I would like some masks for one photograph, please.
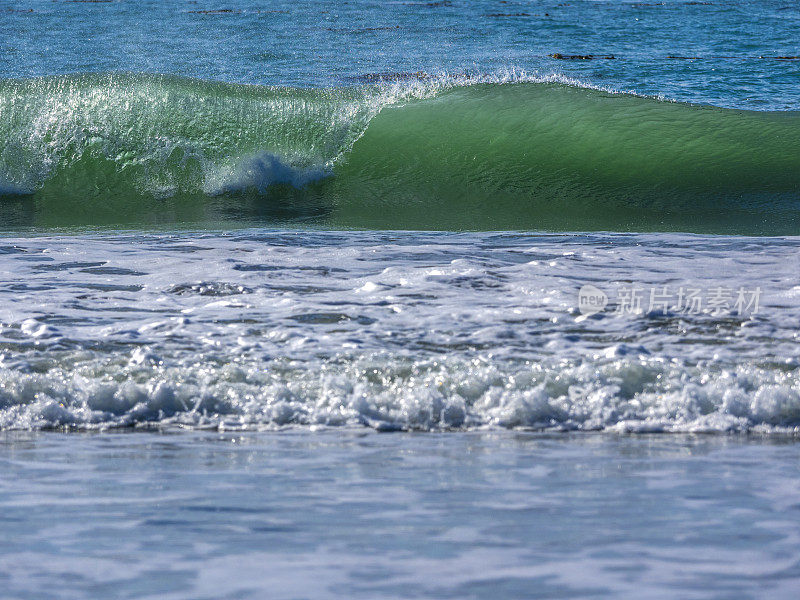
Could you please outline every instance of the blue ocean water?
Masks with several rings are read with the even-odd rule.
[[[1,437],[3,479],[0,488],[4,538],[0,550],[3,596],[13,598],[457,598],[717,598],[794,597],[799,573],[797,508],[798,445],[792,441],[717,437],[500,434],[379,434],[339,430],[325,433],[235,434],[184,432],[169,435],[144,433],[106,435],[7,433]]]
[[[799,55],[796,28],[800,22],[800,7],[786,0],[664,1],[642,2],[612,0],[422,1],[315,1],[302,3],[243,0],[220,2],[163,1],[55,2],[44,0],[2,1],[0,29],[3,78],[105,71],[168,73],[209,80],[261,85],[332,86],[352,83],[369,74],[463,72],[491,73],[511,68],[546,74],[558,73],[592,84],[678,100],[761,110],[788,110],[800,107],[800,93],[796,87],[800,61],[777,59]],[[557,60],[551,54],[611,56],[615,59]]]
[[[365,1],[0,1],[0,529],[0,596],[12,598],[269,598],[795,597],[800,581],[798,446],[800,420],[800,49],[798,5],[785,1]]]

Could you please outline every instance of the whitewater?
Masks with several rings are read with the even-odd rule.
[[[93,234],[5,239],[0,251],[0,269],[10,283],[1,291],[0,428],[11,429],[199,428],[238,431],[305,427],[364,427],[379,430],[472,430],[518,428],[542,430],[602,430],[620,432],[749,432],[795,434],[800,426],[800,347],[796,325],[800,307],[795,238],[739,238],[654,234],[405,233],[256,230],[239,232]],[[587,317],[578,309],[578,289],[589,283],[601,288],[611,300],[607,309]],[[759,291],[759,299],[745,312],[736,309],[733,290]],[[700,290],[698,308],[678,304],[678,288]],[[639,311],[623,299],[633,273],[640,292]],[[715,289],[730,290],[727,304],[711,304]],[[650,305],[650,294],[672,291],[665,304]]]

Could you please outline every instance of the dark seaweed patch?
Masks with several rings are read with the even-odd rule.
[[[617,58],[613,55],[574,55],[568,54],[554,53],[547,56],[560,60],[583,60],[606,59],[613,59]]]
[[[208,9],[204,10],[191,10],[186,12],[192,14],[211,15],[234,14],[239,14],[243,11],[240,10],[228,9]]]
[[[514,17],[522,17],[539,16],[543,15],[532,15],[531,13],[521,12],[516,13],[490,13],[485,16],[493,18]],[[543,16],[550,16],[546,12]]]
[[[424,2],[404,2],[403,5],[408,6],[419,6],[431,8],[445,7],[449,7],[454,6],[450,0],[440,0],[442,1]]]

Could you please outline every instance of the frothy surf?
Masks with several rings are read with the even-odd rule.
[[[633,432],[732,432],[797,433],[800,429],[800,346],[796,340],[800,289],[796,280],[797,239],[669,235],[402,234],[373,232],[254,231],[225,234],[119,234],[103,236],[8,238],[0,249],[0,271],[12,274],[0,290],[0,429],[208,428],[213,429],[270,429],[286,427],[367,427],[382,430],[469,430],[489,428]],[[759,310],[743,315],[704,305],[695,313],[679,309],[647,311],[648,289],[706,288],[760,289]],[[585,277],[609,294],[611,306],[586,319],[575,308]],[[644,313],[618,313],[618,286],[631,285],[631,272],[642,289]]]
[[[512,365],[485,358],[470,360],[394,360],[379,356],[354,360],[342,356],[324,364],[270,362],[221,364],[207,359],[177,366],[144,349],[135,350],[121,362],[90,360],[73,355],[64,359],[69,366],[55,364],[44,373],[25,372],[18,369],[0,368],[0,429],[194,428],[228,430],[259,430],[292,427],[368,427],[380,430],[461,430],[505,428],[563,431],[606,431],[624,433],[672,432],[800,434],[800,381],[797,370],[781,371],[746,366],[730,369],[697,368],[646,357],[618,358],[612,347],[609,360]]]

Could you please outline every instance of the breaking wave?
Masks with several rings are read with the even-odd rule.
[[[463,430],[499,428],[557,431],[605,431],[625,433],[674,432],[748,432],[797,434],[800,430],[800,381],[797,369],[769,369],[750,365],[727,369],[697,368],[645,356],[625,356],[622,350],[608,353],[609,360],[511,364],[479,358],[468,360],[397,360],[379,356],[334,360],[310,368],[304,363],[172,364],[142,347],[121,360],[75,361],[76,357],[43,373],[0,368],[0,429],[103,429],[124,427],[191,428],[230,430],[260,430],[290,427],[368,427],[380,430]]]
[[[22,196],[29,225],[124,224],[273,219],[276,206],[283,219],[301,218],[329,226],[388,229],[560,229],[667,230],[795,234],[800,232],[800,114],[793,112],[768,113],[689,105],[581,86],[574,82],[512,73],[495,76],[410,79],[334,89],[280,88],[226,84],[155,75],[76,75],[0,82],[0,194],[8,205],[12,196]]]

